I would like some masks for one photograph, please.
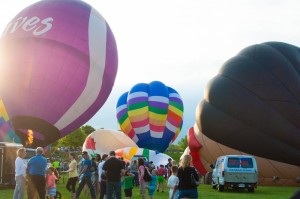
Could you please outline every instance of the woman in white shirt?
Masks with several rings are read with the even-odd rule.
[[[26,155],[26,149],[24,148],[20,148],[19,150],[18,148],[17,154],[18,156],[15,161],[15,176],[16,184],[14,192],[13,199],[23,199],[24,197],[24,193],[26,185],[26,172],[27,166],[25,161],[24,160],[24,159]]]

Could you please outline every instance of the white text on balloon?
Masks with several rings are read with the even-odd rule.
[[[45,33],[49,31],[52,27],[53,18],[51,17],[46,18],[42,20],[39,18],[35,16],[33,17],[28,19],[27,17],[21,17],[17,18],[14,22],[10,23],[9,23],[4,32],[3,35],[4,36],[8,33],[12,34],[13,33],[21,27],[22,29],[23,30],[28,32],[29,31],[33,30],[33,35],[38,36]],[[40,23],[40,24],[37,23],[41,22]]]

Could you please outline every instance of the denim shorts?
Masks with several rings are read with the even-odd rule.
[[[56,196],[56,188],[49,188],[51,189],[47,190],[47,195],[52,196]]]
[[[182,189],[184,190],[179,190],[179,198],[183,198],[187,197],[190,198],[198,198],[198,193],[197,189]]]

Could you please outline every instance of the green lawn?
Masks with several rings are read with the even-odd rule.
[[[250,199],[254,198],[267,199],[287,199],[300,187],[272,187],[260,186],[256,189],[254,193],[249,193],[245,190],[234,190],[228,189],[221,193],[214,189],[212,189],[210,185],[205,185],[201,184],[198,188],[199,198],[208,199]],[[62,192],[62,199],[70,199],[70,194],[66,191],[65,184],[66,186],[67,176],[61,178],[60,182],[57,186],[58,191]],[[12,198],[13,194],[13,189],[4,189],[0,191],[0,199],[8,199]],[[168,189],[165,189],[165,193],[157,192],[153,195],[158,199],[168,199]],[[138,187],[133,189],[133,199],[139,199],[141,198]],[[82,191],[80,198],[83,199],[90,199],[90,197],[84,195]],[[124,193],[122,189],[122,195],[124,199]],[[27,197],[24,198],[27,199]]]

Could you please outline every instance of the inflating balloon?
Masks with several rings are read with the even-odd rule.
[[[23,145],[27,139],[27,130],[32,130],[34,138],[31,147],[45,146],[70,133],[89,120],[102,106],[110,94],[116,76],[118,63],[116,43],[112,31],[103,17],[93,8],[83,1],[61,0],[42,0],[24,9],[9,22],[2,36],[1,43],[0,86],[0,93],[16,134],[21,138]]]
[[[83,145],[82,149],[83,151],[87,151],[88,153],[91,157],[95,157],[97,153],[98,154],[103,155],[104,153],[109,154],[110,151],[114,151],[121,148],[130,147],[137,147],[136,143],[134,142],[122,132],[120,131],[111,130],[107,129],[100,129],[95,131],[88,135]]]
[[[212,140],[203,134],[195,123],[194,127],[190,128],[188,134],[188,140],[189,150],[185,150],[185,154],[191,154],[193,158],[193,164],[203,176],[206,175],[206,172],[212,172],[210,165],[215,164],[216,160],[219,156],[228,155],[250,155],[245,153],[223,145]],[[300,180],[300,168],[296,166],[256,156],[256,159],[258,167],[259,179],[258,181],[259,185],[284,186],[299,186]]]
[[[1,98],[0,99],[0,141],[9,142],[20,142],[19,138],[15,133],[12,128],[11,122],[6,110],[3,102]]]
[[[174,141],[180,132],[183,121],[183,103],[179,94],[173,88],[169,87],[158,81],[154,81],[148,84],[144,83],[139,83],[132,87],[130,91],[121,95],[117,103],[117,120],[123,132],[136,142],[139,147],[164,152],[169,145]]]
[[[145,157],[147,160],[148,161],[152,161],[155,166],[166,165],[168,164],[168,160],[169,158],[173,159],[171,157],[163,153],[160,153],[152,150],[135,147],[127,147],[125,148],[124,148],[116,150],[116,155],[117,157],[121,157],[125,160],[124,161],[128,162],[136,155]]]
[[[225,63],[220,70],[218,75],[211,80],[208,85],[205,92],[205,98],[199,105],[197,109],[197,125],[204,134],[211,139],[226,146],[254,155],[294,165],[300,166],[300,77],[300,48],[289,44],[278,42],[268,42],[251,46],[246,48]]]

